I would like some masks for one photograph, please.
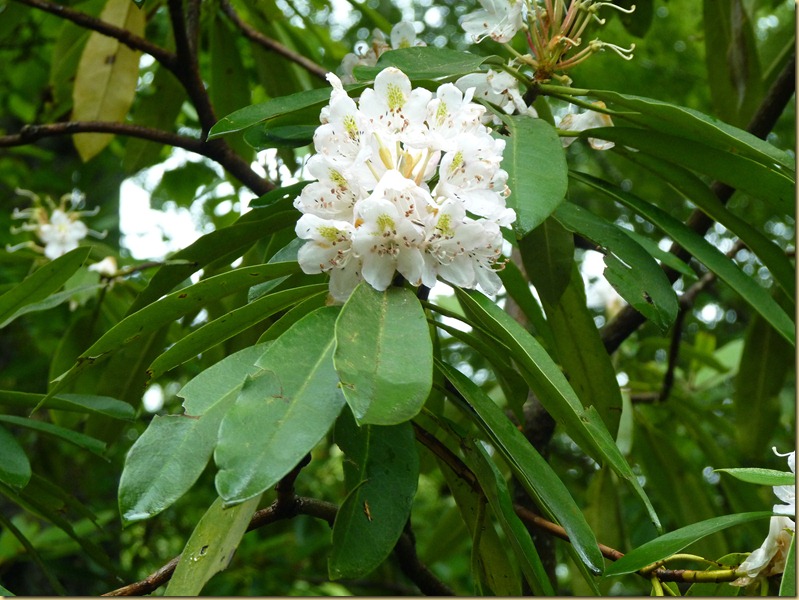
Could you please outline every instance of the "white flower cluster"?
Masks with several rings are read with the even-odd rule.
[[[377,75],[373,88],[365,89],[356,105],[335,75],[327,75],[333,87],[329,105],[322,110],[321,125],[314,134],[315,154],[308,160],[308,172],[319,181],[307,185],[293,204],[303,214],[296,226],[297,237],[308,241],[299,249],[298,260],[305,273],[330,273],[330,293],[338,301],[344,301],[362,278],[377,290],[386,290],[397,272],[412,284],[432,287],[439,276],[454,285],[472,289],[479,285],[486,293],[495,294],[502,285],[493,267],[500,256],[503,240],[500,228],[509,226],[517,216],[505,205],[507,173],[500,168],[505,142],[494,138],[480,120],[486,108],[471,102],[473,90],[462,91],[452,84],[444,84],[434,93],[422,88],[412,89],[410,79],[397,68],[387,68]]]
[[[731,584],[737,586],[746,586],[760,577],[766,577],[784,572],[787,555],[795,533],[795,522],[791,517],[795,517],[795,485],[786,485],[773,487],[774,494],[785,504],[775,504],[772,511],[781,516],[771,516],[769,533],[766,539],[760,547],[749,555],[745,561],[738,567],[737,572],[742,575]],[[789,468],[795,475],[795,451],[781,455],[774,450],[779,456],[787,456]]]
[[[381,54],[389,50],[420,46],[427,46],[424,42],[416,39],[416,31],[413,23],[408,21],[401,21],[392,27],[389,38],[390,44],[387,42],[385,34],[379,29],[374,29],[371,45],[367,46],[361,41],[361,47],[355,47],[355,52],[346,54],[340,67],[341,81],[345,84],[354,83],[353,69],[357,66],[374,66]]]
[[[518,114],[527,115],[534,118],[538,116],[536,111],[533,107],[526,104],[521,93],[518,80],[509,73],[502,71],[496,72],[490,69],[486,72],[471,73],[460,78],[454,83],[458,88],[464,91],[470,88],[474,88],[474,98],[483,100],[496,105],[507,114]],[[500,124],[501,120],[492,113],[486,112],[481,119],[483,123],[489,123]]]

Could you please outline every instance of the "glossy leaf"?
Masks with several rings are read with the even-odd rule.
[[[608,252],[603,254],[606,266],[604,275],[608,281],[625,300],[639,312],[658,326],[664,332],[670,327],[676,317],[678,309],[677,297],[671,285],[660,267],[650,254],[646,251],[621,228],[572,203],[563,203],[554,215],[559,222],[572,231],[577,232],[601,246]]]
[[[499,537],[487,514],[486,505],[488,501],[482,494],[477,494],[471,485],[449,468],[444,461],[439,460],[438,464],[460,512],[462,518],[472,538],[472,550],[473,560],[476,564],[472,571],[472,577],[481,581],[481,587],[498,596],[519,596],[521,592],[521,583],[517,576],[504,540]],[[507,532],[507,539],[532,589],[542,596],[548,590],[536,588],[539,578],[530,576],[533,572],[532,563],[537,554],[529,535],[513,511],[512,502],[505,486],[504,494],[495,494],[497,499],[502,498],[502,503],[492,509],[503,530]],[[497,481],[497,487],[506,483],[500,477]],[[512,514],[511,520],[505,520],[505,514]],[[542,581],[547,581],[544,569]],[[511,513],[506,513],[509,507]]]
[[[195,596],[199,594],[207,582],[217,573],[227,568],[248,526],[260,500],[260,495],[236,506],[226,508],[221,498],[217,498],[196,526],[181,555],[180,560],[165,591],[164,596]]]
[[[513,227],[518,237],[522,237],[540,225],[558,206],[564,200],[568,184],[566,158],[560,140],[554,128],[542,119],[534,119],[527,116],[506,116],[502,118],[508,128],[509,134],[501,166],[508,172],[508,186],[511,193],[507,200],[508,206],[515,210],[517,217]]]
[[[717,517],[693,524],[665,534],[646,543],[631,551],[607,568],[605,572],[606,577],[621,575],[635,572],[644,567],[679,552],[693,543],[709,535],[728,528],[755,520],[771,517],[772,512],[748,512]]]
[[[718,198],[702,180],[685,168],[638,153],[624,152],[625,156],[630,160],[645,167],[668,182],[671,186],[698,207],[706,214],[738,236],[751,251],[755,253],[769,270],[776,281],[793,299],[796,294],[796,285],[794,269],[784,252],[779,246],[768,239],[756,228],[745,219],[738,216],[724,206]]]
[[[754,135],[693,109],[650,98],[628,95],[606,90],[569,90],[569,93],[584,93],[596,98],[636,112],[625,111],[622,115],[624,119],[649,127],[657,131],[708,145],[727,153],[746,157],[763,165],[781,165],[783,172],[790,176],[795,172],[795,162],[791,155]]]
[[[31,468],[30,463],[24,451],[15,438],[9,431],[0,425],[0,454],[4,458],[0,463],[0,481],[14,489],[19,489],[24,488],[27,484],[31,477]]]
[[[716,248],[681,222],[675,219],[662,210],[629,193],[623,191],[585,173],[571,172],[574,178],[602,192],[612,199],[628,206],[655,224],[735,290],[787,340],[795,346],[794,322],[769,294],[750,277],[745,274]]]
[[[519,249],[528,279],[533,285],[542,301],[552,304],[556,304],[565,290],[569,283],[571,270],[574,260],[574,242],[572,234],[562,226],[554,219],[547,219],[519,240]]]
[[[134,100],[138,77],[140,52],[133,50],[118,40],[98,32],[91,32],[80,60],[74,83],[72,121],[100,121],[123,122]],[[100,16],[100,20],[124,29],[136,36],[143,36],[145,26],[145,14],[128,0],[108,0]],[[112,139],[113,134],[75,134],[74,144],[84,162],[98,154]]]
[[[191,488],[204,470],[217,444],[219,425],[227,410],[233,405],[246,378],[253,376],[261,370],[255,363],[263,354],[269,344],[259,344],[234,353],[201,372],[184,386],[177,395],[184,398],[185,415],[156,415],[128,452],[119,485],[119,509],[124,524],[150,518],[173,504]]]
[[[744,482],[769,486],[791,486],[795,484],[796,480],[795,474],[788,472],[759,468],[723,468],[714,470],[718,472],[726,473]]]
[[[779,210],[788,213],[793,210],[795,179],[795,175],[785,169],[772,165],[765,165],[746,156],[739,155],[698,142],[679,137],[675,135],[637,128],[621,127],[604,127],[580,133],[581,138],[589,136],[612,141],[619,145],[635,148],[653,157],[675,163],[727,184],[756,198],[766,201]]]
[[[408,520],[417,485],[419,465],[413,429],[410,423],[388,426],[366,425],[359,428],[347,410],[340,418],[336,428],[336,441],[345,454],[345,464],[353,473],[348,479],[349,493],[339,509],[333,526],[331,551],[328,561],[328,571],[331,579],[362,577],[372,572],[390,555]]]
[[[415,295],[409,289],[392,287],[381,293],[362,281],[346,302],[336,323],[336,345],[334,361],[344,395],[357,421],[361,424],[393,425],[409,420],[419,412],[430,392],[432,385],[432,344],[424,311]]]
[[[25,307],[45,299],[51,294],[61,288],[64,284],[82,265],[88,256],[91,248],[79,247],[41,267],[0,297],[0,328],[4,327],[24,312]]]
[[[485,57],[467,52],[432,46],[417,46],[387,51],[381,54],[375,67],[369,67],[359,66],[354,69],[354,74],[360,81],[373,80],[379,72],[388,67],[395,67],[401,70],[412,80],[421,79],[455,78],[479,70],[483,64],[498,64],[504,61],[498,57],[494,56]]]
[[[171,260],[155,273],[148,285],[136,298],[126,314],[130,315],[159,299],[200,269],[211,263],[242,253],[258,240],[285,228],[294,226],[297,220],[297,211],[290,209],[290,198],[286,197],[282,188],[274,191],[275,202],[272,206],[272,210],[253,210],[243,215],[231,226],[216,230],[201,237],[192,244],[172,255]]]
[[[602,573],[603,559],[592,531],[588,526],[582,513],[564,485],[549,465],[504,414],[501,409],[472,382],[453,367],[444,363],[437,363],[437,366],[468,403],[465,411],[476,423],[507,462],[524,487],[542,508],[560,524],[568,533],[583,562],[596,574]]]
[[[136,412],[130,404],[110,397],[79,394],[58,394],[57,396],[47,399],[43,405],[44,408],[67,411],[101,415],[117,419],[133,419]],[[38,405],[45,397],[44,395],[6,390],[0,390],[0,405],[31,409]]]
[[[198,310],[210,302],[247,288],[257,283],[299,271],[297,263],[275,263],[241,268],[208,278],[188,287],[168,295],[154,303],[125,318],[107,332],[78,357],[77,364],[63,377],[67,377],[79,369],[84,368],[103,356],[173,321],[182,316]]]
[[[508,346],[524,377],[544,407],[582,449],[598,461],[606,461],[612,469],[630,485],[645,505],[652,523],[659,529],[660,522],[646,494],[593,407],[584,408],[563,374],[552,359],[534,338],[506,313],[482,294],[456,289],[456,294],[464,309],[475,318],[477,323]]]
[[[252,498],[278,482],[317,444],[334,422],[344,404],[332,358],[335,343],[334,327],[339,308],[327,307],[315,311],[300,320],[270,345],[257,364],[264,372],[246,380],[234,406],[227,412],[220,426],[218,443],[214,455],[219,470],[216,477],[217,490],[228,505]]]
[[[465,448],[465,454],[469,465],[475,474],[501,527],[505,534],[508,542],[518,558],[521,569],[532,591],[537,595],[554,595],[551,583],[537,550],[526,528],[514,511],[511,495],[506,482],[486,451],[479,442],[470,439]]]
[[[321,107],[328,102],[332,88],[327,87],[306,90],[242,108],[222,118],[211,128],[208,138],[210,140],[232,133],[243,130],[271,119],[296,111],[310,107]],[[365,87],[359,84],[358,86],[348,86],[348,90],[352,96]]]
[[[231,311],[190,333],[172,346],[155,360],[148,369],[151,378],[155,378],[167,371],[189,360],[212,347],[261,322],[278,312],[291,306],[326,287],[326,284],[293,288],[265,296]]]
[[[62,427],[46,422],[35,419],[15,416],[11,415],[0,415],[0,421],[14,425],[18,427],[22,427],[64,440],[73,444],[83,449],[98,455],[103,455],[106,444],[90,436]]]
[[[785,569],[783,573],[779,591],[779,596],[784,597],[797,597],[796,586],[796,536],[794,535],[786,558]]]

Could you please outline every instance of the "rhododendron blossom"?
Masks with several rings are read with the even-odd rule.
[[[453,84],[444,84],[434,93],[422,88],[413,88],[407,76],[396,68],[388,68],[379,73],[372,88],[364,90],[357,102],[350,98],[336,75],[327,75],[333,87],[329,105],[321,112],[322,123],[313,136],[316,153],[308,162],[308,172],[318,180],[306,186],[293,204],[303,215],[296,224],[296,235],[306,241],[297,256],[305,273],[330,273],[330,293],[336,301],[345,301],[359,281],[364,280],[377,290],[385,290],[399,274],[413,285],[433,286],[439,277],[461,287],[480,288],[493,295],[502,285],[495,271],[503,241],[500,228],[514,223],[516,213],[506,206],[508,174],[500,168],[505,142],[494,138],[481,121],[486,108],[471,101],[474,89],[461,90]]]

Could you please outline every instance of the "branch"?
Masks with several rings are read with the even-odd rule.
[[[178,60],[175,54],[142,38],[123,28],[113,25],[82,12],[44,0],[13,0],[20,3],[58,16],[85,28],[102,34],[115,39],[132,49],[146,53],[150,55],[167,69],[176,74],[178,67]]]
[[[228,0],[221,0],[220,5],[223,11],[226,15],[242,32],[244,36],[265,49],[276,53],[299,65],[313,75],[325,81],[328,70],[305,57],[295,52],[276,41],[263,35],[241,19],[230,4]]]
[[[140,138],[184,149],[204,156],[215,161],[255,193],[261,196],[275,188],[273,184],[265,180],[252,170],[247,163],[220,140],[205,142],[195,138],[133,124],[102,121],[69,121],[56,123],[24,126],[19,133],[0,137],[0,147],[12,147],[26,145],[43,138],[86,133],[108,133]]]
[[[796,58],[794,54],[769,90],[747,128],[748,132],[764,140],[774,126],[795,91],[795,80]],[[602,338],[608,353],[612,353],[645,321],[644,317],[628,304],[601,331]],[[696,208],[685,224],[699,235],[704,235],[713,223],[713,219]],[[735,191],[731,186],[715,181],[710,188],[723,204],[726,204]],[[685,262],[690,258],[690,254],[674,242],[669,251]],[[679,279],[679,272],[664,266],[664,271],[671,283]]]
[[[416,584],[423,594],[433,596],[455,596],[455,592],[437,578],[418,558],[412,533],[408,523],[407,532],[400,536],[394,551],[399,561],[400,568],[407,578]]]

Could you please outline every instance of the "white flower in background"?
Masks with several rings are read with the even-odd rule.
[[[308,171],[318,180],[306,186],[293,204],[303,215],[296,225],[297,236],[306,241],[298,253],[298,262],[306,273],[330,273],[330,293],[336,301],[344,302],[361,279],[378,290],[386,290],[398,273],[413,285],[433,286],[438,276],[465,288],[480,287],[488,293],[496,293],[501,284],[495,271],[503,243],[500,227],[510,225],[515,219],[514,211],[506,207],[507,173],[500,168],[505,141],[494,139],[481,121],[486,108],[472,102],[473,90],[463,92],[452,84],[444,84],[434,93],[421,88],[414,89],[406,75],[395,68],[384,69],[376,78],[374,88],[365,89],[357,103],[348,97],[336,75],[328,75],[333,87],[330,104],[322,113],[322,122],[314,137],[315,154],[308,162]]]
[[[463,17],[461,24],[462,28],[471,36],[474,42],[479,42],[488,37],[498,42],[502,43],[510,41],[517,32],[524,27],[524,20],[522,12],[524,5],[524,0],[479,0],[482,9]]]
[[[108,278],[114,277],[119,271],[116,259],[112,256],[108,256],[102,260],[89,266],[87,270],[96,272],[105,277]]]
[[[774,512],[782,516],[771,517],[768,536],[760,547],[749,555],[745,561],[738,567],[737,572],[741,576],[730,584],[737,586],[744,586],[748,585],[757,579],[783,573],[785,569],[786,558],[795,533],[795,522],[791,517],[795,517],[795,486],[773,486],[774,494],[786,504],[778,504],[773,507]],[[790,470],[795,474],[795,451],[785,454],[778,454],[775,447],[774,452],[780,456],[787,456]]]
[[[348,53],[343,59],[339,71],[341,75],[341,81],[345,84],[355,83],[353,69],[357,66],[374,66],[381,54],[389,50],[427,45],[421,40],[417,40],[414,24],[409,21],[401,21],[392,27],[390,34],[390,45],[386,40],[385,34],[377,28],[373,32],[373,36],[370,46],[362,43],[356,48],[354,53]]]
[[[105,234],[92,231],[80,220],[82,216],[97,214],[99,207],[93,211],[82,211],[76,210],[84,201],[82,194],[67,194],[62,197],[60,202],[57,206],[51,199],[47,198],[48,209],[44,207],[40,198],[30,191],[17,189],[17,193],[33,200],[33,206],[23,210],[14,209],[12,219],[22,219],[28,222],[10,230],[15,234],[23,231],[34,232],[43,246],[31,241],[7,247],[6,251],[13,251],[23,247],[29,247],[41,252],[49,259],[53,260],[78,247],[80,241],[90,234],[101,239]],[[71,205],[71,209],[67,209],[68,201]]]
[[[558,128],[566,131],[577,132],[600,127],[612,127],[613,123],[611,117],[605,113],[588,110],[582,113],[568,113],[559,121]],[[587,138],[591,147],[596,150],[608,150],[616,146],[613,142],[592,138]],[[562,137],[561,140],[564,148],[568,146],[578,138],[574,137]],[[592,103],[600,109],[606,109],[606,105],[600,101]]]

